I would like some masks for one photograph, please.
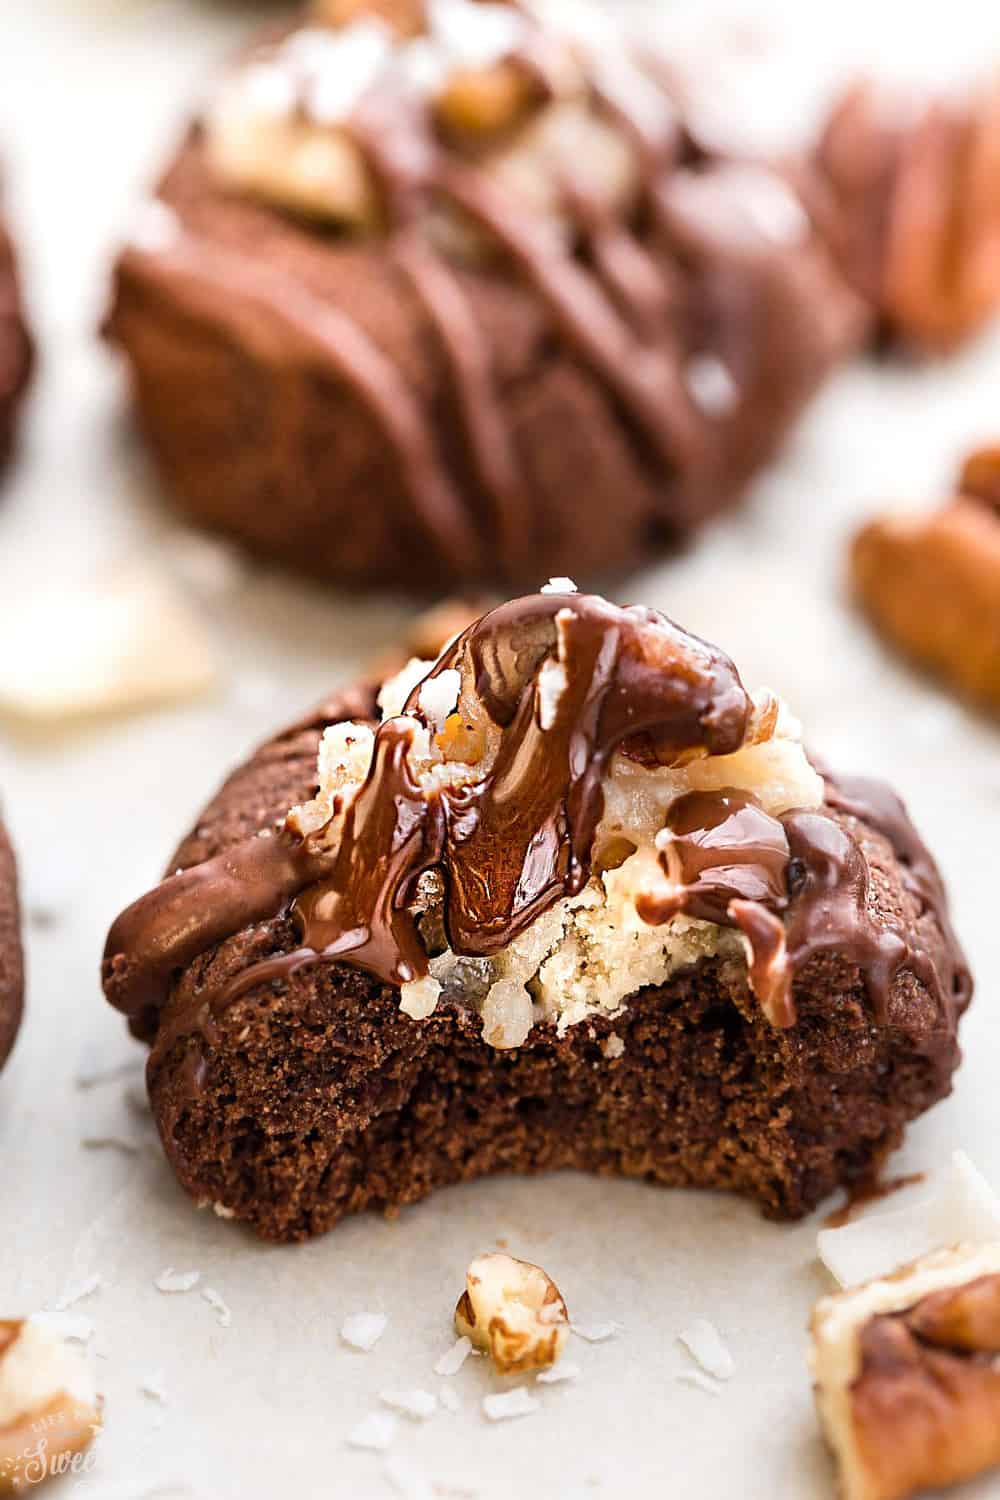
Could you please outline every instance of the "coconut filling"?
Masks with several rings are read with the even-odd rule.
[[[384,221],[376,164],[354,125],[359,111],[371,101],[388,99],[398,103],[401,134],[412,139],[406,102],[426,108],[442,136],[520,204],[526,217],[566,235],[566,182],[581,159],[587,162],[587,193],[597,207],[614,213],[631,202],[638,188],[639,164],[634,145],[596,109],[587,82],[599,55],[605,68],[614,58],[614,87],[641,99],[651,120],[670,114],[671,106],[631,59],[616,30],[567,26],[568,17],[539,10],[547,34],[544,52],[546,91],[536,94],[525,84],[531,74],[508,62],[533,36],[532,19],[515,6],[471,0],[428,0],[426,31],[402,38],[376,16],[364,16],[338,29],[312,24],[259,51],[226,77],[204,114],[205,146],[211,170],[229,187],[282,208],[356,231],[375,232]],[[438,205],[428,224],[443,249],[476,257],[484,248],[481,235],[451,205]]]
[[[681,913],[654,927],[638,916],[637,898],[663,884],[657,841],[673,803],[689,793],[733,789],[751,793],[767,813],[776,817],[792,809],[814,809],[823,803],[823,781],[805,757],[798,725],[770,695],[760,693],[748,741],[735,754],[694,757],[681,766],[649,767],[616,752],[603,784],[604,811],[594,839],[592,876],[579,894],[559,900],[499,952],[487,958],[458,955],[448,948],[443,919],[444,885],[435,872],[422,876],[413,910],[429,959],[429,975],[401,985],[400,1010],[418,1021],[429,1017],[443,997],[474,1005],[481,1013],[484,1041],[499,1049],[521,1046],[536,1022],[552,1023],[560,1034],[589,1017],[620,1015],[626,998],[707,957],[726,956],[747,967],[751,956],[748,938],[736,930]],[[379,700],[384,719],[399,716],[414,690],[424,723],[412,714],[411,759],[429,792],[443,785],[465,785],[487,775],[501,735],[454,669],[421,682],[434,664],[415,660],[383,687]],[[334,845],[345,811],[368,771],[375,738],[370,727],[342,722],[326,729],[319,751],[319,789],[315,801],[288,814],[292,829]],[[539,727],[552,721],[561,685],[562,666],[551,658],[538,673]]]

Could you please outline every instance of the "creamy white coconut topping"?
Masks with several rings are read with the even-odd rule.
[[[499,1048],[521,1045],[535,1022],[552,1022],[560,1033],[592,1015],[616,1016],[628,995],[663,983],[676,971],[711,955],[728,954],[739,964],[747,961],[747,940],[735,930],[681,914],[656,927],[638,916],[637,898],[662,880],[655,841],[674,802],[690,792],[730,788],[749,792],[774,817],[794,808],[816,808],[823,801],[823,782],[804,755],[798,723],[768,693],[760,693],[747,744],[731,755],[705,755],[680,766],[650,767],[616,753],[604,783],[604,812],[594,841],[594,873],[580,894],[558,901],[506,947],[489,959],[456,955],[445,945],[440,922],[442,891],[437,876],[424,876],[420,886],[421,930],[428,945],[430,976],[402,986],[400,1008],[417,1020],[432,1014],[441,997],[453,994],[480,1008],[485,1041]],[[489,773],[499,733],[463,688],[458,671],[446,671],[420,685],[433,663],[412,660],[379,694],[384,717],[399,716],[415,691],[427,725],[411,714],[412,760],[428,785],[462,785]],[[344,811],[365,778],[375,737],[369,727],[344,722],[326,729],[319,752],[319,790],[315,801],[290,813],[292,826],[335,842]],[[557,667],[543,666],[539,702],[543,730],[549,693],[558,693]]]

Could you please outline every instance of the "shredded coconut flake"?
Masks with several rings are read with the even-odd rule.
[[[214,1288],[207,1286],[202,1289],[201,1294],[203,1298],[216,1313],[218,1322],[221,1327],[230,1327],[232,1320],[232,1313],[224,1299]]]
[[[98,1151],[107,1150],[114,1150],[126,1155],[137,1155],[142,1151],[141,1143],[116,1135],[106,1135],[104,1136],[86,1136],[81,1139],[81,1145],[83,1149]]]
[[[442,1408],[450,1413],[457,1413],[461,1408],[461,1403],[453,1387],[448,1385],[442,1387],[439,1393],[439,1400]]]
[[[329,36],[329,52],[320,66],[316,67],[307,89],[306,108],[311,118],[321,125],[331,125],[343,121],[351,112],[364,92],[372,85],[390,53],[392,40],[391,33],[375,18],[359,21]],[[314,56],[319,60],[321,53],[318,45]]]
[[[526,1041],[534,1021],[534,1009],[532,1000],[522,981],[512,977],[499,979],[491,988],[482,1006],[483,1037],[487,1044],[499,1050],[518,1048]]]
[[[934,1173],[927,1184],[930,1190],[905,1207],[871,1214],[840,1228],[821,1230],[816,1238],[819,1257],[842,1287],[854,1286],[888,1274],[898,1266],[922,1258],[925,1254],[962,1242],[977,1244],[1000,1238],[1000,1202],[992,1188],[964,1152],[955,1151],[948,1165]]]
[[[549,580],[541,589],[541,594],[570,594],[579,592],[576,583],[567,577],[556,577]]]
[[[445,1377],[457,1374],[464,1364],[466,1359],[473,1351],[470,1339],[465,1335],[456,1340],[452,1347],[443,1355],[439,1358],[434,1367],[434,1371],[437,1375]]]
[[[401,986],[399,1005],[401,1011],[415,1020],[424,1020],[432,1014],[436,1007],[442,988],[441,983],[429,975],[421,979],[405,983]]]
[[[396,1434],[396,1419],[388,1412],[375,1411],[371,1413],[356,1426],[347,1437],[348,1446],[378,1452],[384,1452],[389,1448]]]
[[[569,1361],[564,1361],[557,1365],[541,1371],[536,1376],[536,1383],[547,1384],[554,1384],[575,1381],[581,1373],[581,1367],[576,1363]]]
[[[716,1327],[708,1319],[698,1318],[678,1334],[678,1338],[705,1372],[719,1380],[729,1380],[736,1369],[733,1358]]]
[[[162,1404],[167,1404],[167,1397],[162,1372],[154,1371],[143,1377],[139,1387],[141,1393]]]
[[[383,1471],[392,1488],[406,1500],[433,1500],[435,1489],[422,1473],[408,1460],[394,1454],[386,1460]]]
[[[362,1352],[369,1352],[374,1348],[385,1332],[388,1321],[386,1315],[363,1312],[348,1316],[343,1322],[340,1332],[341,1339],[350,1346]]]
[[[540,1408],[540,1402],[524,1387],[518,1387],[509,1391],[489,1394],[483,1397],[482,1406],[485,1416],[491,1421],[507,1420],[531,1414]]]
[[[32,1315],[29,1321],[43,1328],[61,1340],[87,1344],[93,1336],[95,1329],[94,1321],[82,1314],[70,1311],[52,1310],[39,1312]]]
[[[53,1304],[56,1311],[62,1311],[89,1297],[105,1285],[103,1277],[98,1273],[94,1273],[78,1282],[71,1283],[67,1289]]]
[[[180,220],[172,208],[160,199],[152,198],[140,208],[133,220],[128,240],[130,245],[141,252],[149,254],[158,254],[170,250],[176,246],[181,236]]]
[[[571,1329],[574,1334],[589,1343],[597,1343],[606,1341],[614,1337],[623,1330],[623,1324],[613,1320],[588,1324],[571,1323]]]
[[[455,710],[461,689],[461,675],[456,669],[448,669],[424,681],[419,693],[419,701],[420,707],[427,718],[434,726],[440,729],[447,717]]]
[[[703,354],[694,357],[688,362],[685,373],[686,382],[692,398],[705,414],[711,416],[725,416],[733,410],[738,400],[738,390],[734,380],[726,366],[715,355]]]
[[[612,1060],[620,1058],[625,1052],[625,1044],[621,1037],[612,1032],[601,1044],[601,1049],[605,1059]]]
[[[723,1388],[715,1381],[699,1370],[685,1370],[677,1373],[676,1378],[679,1382],[691,1385],[706,1393],[718,1396]]]
[[[168,1267],[157,1276],[154,1283],[158,1290],[165,1293],[185,1293],[189,1291],[196,1285],[200,1278],[200,1271],[194,1270],[183,1272],[176,1272],[173,1267]]]
[[[547,731],[556,723],[559,703],[567,687],[566,670],[560,661],[548,660],[540,672],[538,681],[539,707],[539,723],[542,730]]]
[[[379,1393],[379,1399],[383,1404],[416,1420],[425,1420],[435,1413],[437,1406],[437,1398],[434,1394],[418,1388],[406,1390],[384,1390]]]

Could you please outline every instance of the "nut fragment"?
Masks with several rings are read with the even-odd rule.
[[[444,132],[472,143],[491,138],[517,128],[532,110],[543,102],[543,96],[536,82],[524,68],[511,61],[504,60],[486,68],[458,68],[452,72],[435,103],[435,117]]]
[[[567,1307],[556,1285],[541,1267],[501,1253],[489,1253],[476,1258],[467,1269],[467,1288],[456,1306],[455,1323],[457,1335],[468,1337],[475,1348],[489,1354],[499,1374],[519,1373],[549,1367],[559,1358],[567,1339],[569,1325]]]
[[[959,491],[962,495],[977,499],[992,507],[1000,515],[1000,444],[977,449],[969,455],[962,467],[959,486]]]
[[[100,1403],[86,1357],[43,1324],[27,1320],[0,1320],[0,1493],[13,1492],[59,1474],[80,1471],[89,1464],[82,1456],[101,1427]]]
[[[843,1500],[900,1500],[914,1491],[954,1484],[1000,1462],[1000,1242],[982,1246],[963,1246],[926,1257],[881,1280],[822,1299],[813,1313],[811,1362],[817,1407],[826,1438],[839,1464]]]
[[[843,99],[830,120],[820,150],[820,161],[839,204],[845,266],[854,282],[874,304],[890,332],[928,348],[949,347],[975,331],[1000,303],[1000,87],[995,82],[962,106],[937,100],[912,112],[868,87],[855,88]]]
[[[317,23],[343,28],[360,20],[375,18],[392,27],[400,36],[411,37],[422,34],[426,30],[427,20],[426,0],[314,0],[312,16]]]
[[[971,459],[962,476],[963,487],[977,493],[975,499],[965,493],[927,516],[888,516],[872,520],[855,539],[851,557],[852,580],[861,603],[888,637],[919,662],[950,680],[961,693],[990,707],[1000,708],[1000,517],[991,503],[983,503],[991,482],[996,484],[984,451]]]

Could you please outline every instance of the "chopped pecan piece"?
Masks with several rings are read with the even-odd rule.
[[[949,348],[975,331],[1000,305],[1000,86],[993,82],[963,103],[935,100],[912,112],[865,85],[852,90],[841,102],[828,123],[819,152],[820,166],[832,187],[842,215],[840,231],[842,257],[850,279],[875,306],[888,332],[914,345],[930,349]]]
[[[917,1491],[961,1482],[1000,1462],[1000,1243],[964,1246],[925,1257],[888,1277],[820,1300],[813,1315],[811,1362],[818,1413],[828,1442],[839,1465],[843,1500],[901,1500]]]

